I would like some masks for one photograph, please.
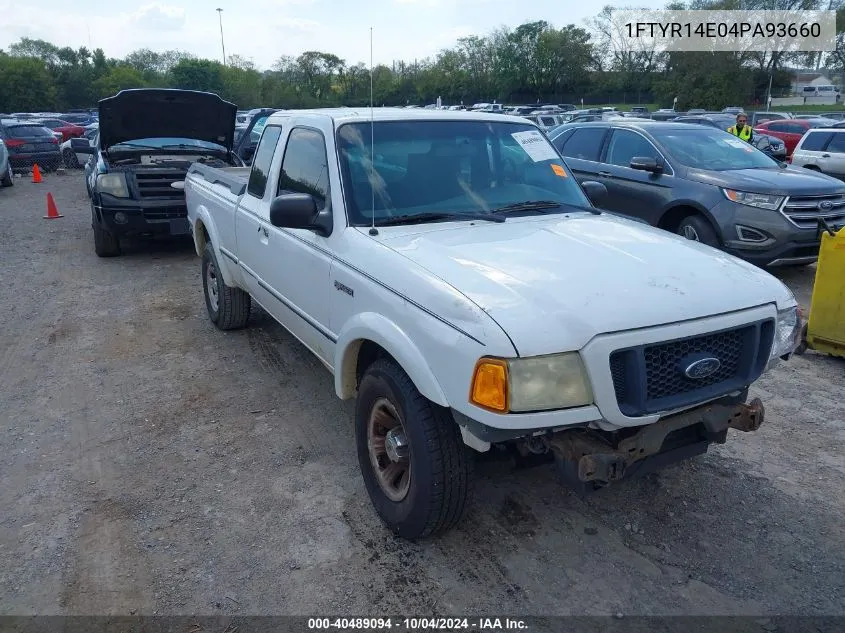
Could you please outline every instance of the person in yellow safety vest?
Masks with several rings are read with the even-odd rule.
[[[736,125],[728,127],[727,131],[745,141],[751,143],[752,141],[753,134],[751,126],[747,124],[747,115],[744,113],[739,113],[736,117]]]

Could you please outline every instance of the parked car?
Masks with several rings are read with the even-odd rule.
[[[687,115],[697,115],[706,114],[707,111],[705,109],[695,108],[691,109],[686,112]]]
[[[753,134],[751,142],[754,146],[768,154],[777,160],[782,161],[787,159],[785,143],[780,138],[759,133]],[[735,124],[735,118],[730,115],[716,114],[707,114],[699,116],[681,116],[671,120],[672,122],[698,124],[725,130]]]
[[[232,152],[236,106],[211,93],[165,89],[131,89],[99,101],[99,141],[96,147],[80,144],[73,151],[95,155],[85,166],[86,187],[91,200],[94,249],[99,257],[120,255],[122,237],[145,235],[188,235],[189,231],[183,191],[172,184],[182,182],[190,164],[195,162],[237,168],[243,164]]]
[[[4,141],[0,137],[0,187],[8,187],[13,186],[14,182],[13,173],[9,153]]]
[[[779,138],[785,142],[787,155],[788,157],[792,154],[798,142],[807,130],[812,128],[829,127],[837,122],[831,119],[815,118],[810,119],[804,118],[799,119],[772,120],[753,127],[754,133],[759,133]]]
[[[679,113],[671,109],[660,109],[650,114],[650,118],[653,120],[658,121],[667,121],[679,116]]]
[[[32,170],[34,164],[38,164],[40,169],[48,171],[61,166],[62,162],[58,139],[54,136],[53,131],[39,124],[28,121],[5,120],[0,126],[0,137],[4,142],[8,151],[10,162],[14,171],[25,172]]]
[[[85,148],[90,147],[96,147],[98,140],[98,126],[86,127],[85,131],[82,137],[72,138],[62,143],[60,147],[64,166],[69,169],[79,169],[89,160],[90,155]],[[82,148],[83,151],[78,152],[76,148]]]
[[[839,121],[845,120],[845,111],[836,111],[834,112],[830,112],[820,113],[821,117]]]
[[[834,226],[845,226],[845,184],[832,178],[780,163],[727,132],[700,125],[669,122],[631,122],[621,119],[617,121],[569,126],[551,137],[551,141],[563,155],[579,182],[598,181],[606,186],[608,194],[601,208],[643,219],[650,224],[723,250],[761,266],[796,265],[811,263],[817,259],[819,246],[818,218],[823,214],[819,202],[842,211],[830,220]]]
[[[575,110],[578,108],[573,104],[557,104],[557,106],[561,111],[566,112]]]
[[[53,131],[61,134],[61,142],[67,141],[71,138],[76,138],[82,136],[85,130],[83,126],[67,122],[60,119],[50,118],[36,119],[35,121]]]
[[[246,327],[254,300],[309,348],[333,372],[336,395],[356,399],[354,425],[358,459],[367,491],[379,516],[395,534],[413,539],[444,531],[458,522],[468,503],[474,451],[488,452],[494,444],[555,460],[562,479],[584,492],[704,451],[711,442],[724,442],[730,427],[751,432],[764,420],[760,400],[745,404],[748,388],[776,359],[790,355],[799,341],[801,325],[794,296],[778,279],[740,260],[632,221],[596,210],[539,129],[523,119],[506,115],[377,109],[373,114],[346,109],[274,113],[267,121],[250,173],[192,165],[184,185],[208,315],[220,330]],[[584,184],[598,198],[604,187]]]
[[[794,117],[789,113],[783,112],[761,111],[747,112],[748,124],[752,125],[752,128],[767,121],[790,119]]]
[[[734,106],[728,106],[730,107],[726,107],[720,112],[735,115],[745,111],[742,107]]]
[[[644,106],[632,106],[630,110],[633,116],[643,116],[647,117],[649,113],[648,107]]]
[[[233,150],[237,157],[242,161],[244,165],[250,165],[264,126],[269,116],[280,110],[271,108],[266,108],[252,111],[249,123],[239,131],[236,127],[235,140]]]
[[[802,167],[823,173],[841,180],[845,180],[845,129],[838,128],[828,129],[821,128],[808,130],[799,142],[792,156],[791,163],[797,167]],[[832,207],[827,211],[835,217],[842,209]]]
[[[544,131],[547,132],[560,125],[565,121],[565,117],[557,114],[535,114],[537,113],[524,117],[534,123]]]

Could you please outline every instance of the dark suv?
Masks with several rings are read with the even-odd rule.
[[[564,126],[550,133],[550,140],[561,153],[579,182],[597,181],[605,185],[608,193],[599,205],[609,211],[639,218],[653,225],[723,250],[759,265],[768,266],[811,263],[817,259],[820,239],[820,218],[824,218],[835,229],[845,225],[845,183],[830,177],[780,163],[727,132],[699,125],[670,122],[628,122],[620,120]]]
[[[91,200],[94,248],[97,255],[104,258],[121,253],[120,238],[153,235],[190,236],[182,182],[191,164],[202,163],[220,167],[238,167],[244,164],[233,151],[236,106],[211,93],[165,89],[131,89],[99,102],[98,144],[93,148],[86,140],[71,148],[76,152],[93,155],[85,165],[86,186]]]
[[[5,120],[0,124],[0,137],[4,142],[8,150],[9,162],[14,172],[27,172],[32,170],[34,164],[38,164],[40,169],[51,170],[62,166],[62,159],[58,140],[52,131],[40,124],[25,121]]]

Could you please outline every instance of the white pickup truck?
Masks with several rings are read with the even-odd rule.
[[[599,183],[578,184],[551,143],[526,119],[496,114],[379,108],[279,112],[267,119],[251,168],[215,168],[195,163],[184,185],[209,316],[221,330],[245,327],[254,300],[304,344],[333,372],[337,397],[356,398],[355,433],[363,480],[377,512],[393,531],[408,538],[424,537],[456,524],[468,503],[474,452],[500,445],[524,456],[543,455],[556,462],[562,480],[583,493],[705,451],[710,443],[725,443],[728,428],[755,431],[764,419],[760,400],[746,404],[749,385],[779,358],[787,358],[799,343],[800,321],[793,293],[767,272],[706,246],[595,209],[588,198],[598,199],[605,189]]]

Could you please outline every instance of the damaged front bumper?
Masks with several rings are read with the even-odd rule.
[[[563,483],[582,492],[602,487],[619,480],[633,478],[705,452],[710,443],[725,443],[728,428],[746,432],[756,431],[764,421],[764,406],[758,397],[747,404],[710,404],[664,418],[655,423],[640,428],[625,436],[586,429],[573,429],[554,434],[545,440],[553,455]]]

